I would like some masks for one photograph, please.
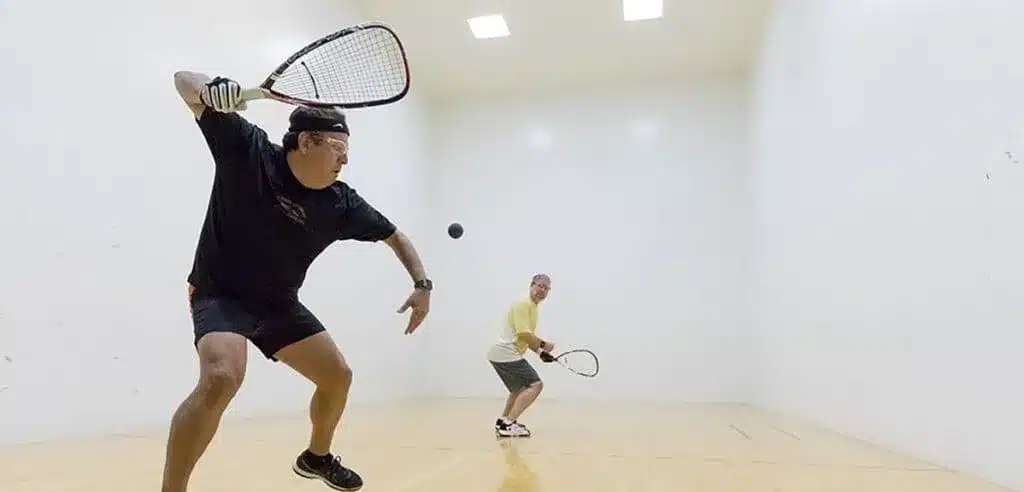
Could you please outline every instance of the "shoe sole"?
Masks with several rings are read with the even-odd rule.
[[[345,492],[354,492],[360,490],[362,486],[351,488],[343,488],[330,483],[325,478],[313,473],[307,472],[298,467],[296,463],[292,463],[292,468],[293,472],[303,478],[322,481],[325,485],[332,489]]]
[[[502,432],[495,430],[496,437],[503,438],[530,438],[531,436],[530,434],[514,435],[507,435],[500,433]]]

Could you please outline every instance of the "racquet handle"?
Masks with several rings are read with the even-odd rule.
[[[242,90],[239,96],[241,101],[251,101],[255,100],[268,98],[268,95],[264,88],[259,87]]]

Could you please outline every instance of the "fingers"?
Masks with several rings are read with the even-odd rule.
[[[413,293],[398,310],[398,313],[403,313],[412,307],[412,311],[408,323],[404,333],[409,334],[413,333],[423,321],[429,311],[429,296],[424,296],[417,293]]]
[[[217,77],[204,86],[201,93],[201,98],[205,104],[217,111],[227,113],[246,109],[246,103],[241,98],[241,88],[238,83],[232,80],[220,77]]]
[[[419,309],[414,309],[410,317],[409,322],[405,331],[405,334],[410,334],[415,331],[425,318],[427,314],[427,311]]]
[[[405,302],[398,308],[397,313],[403,313],[407,310],[414,305],[414,296],[409,296],[411,297],[407,298]]]

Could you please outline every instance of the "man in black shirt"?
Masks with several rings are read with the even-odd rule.
[[[309,407],[312,430],[308,448],[293,462],[293,471],[304,478],[319,479],[336,490],[359,490],[363,480],[330,452],[330,444],[344,409],[351,380],[351,369],[323,325],[298,299],[298,291],[313,260],[334,241],[382,241],[392,248],[412,278],[413,292],[398,311],[412,310],[405,334],[411,334],[427,316],[432,285],[410,240],[391,222],[338,177],[347,160],[349,130],[344,114],[337,110],[299,107],[293,111],[281,146],[270,142],[265,132],[236,113],[246,108],[236,81],[188,72],[175,73],[175,87],[193,113],[214,159],[215,175],[207,212],[188,281],[189,301],[200,364],[200,378],[194,390],[175,412],[170,428],[162,487],[163,492],[185,492],[192,471],[215,434],[223,413],[241,385],[246,369],[247,341],[251,341],[268,359],[284,362],[317,386]]]

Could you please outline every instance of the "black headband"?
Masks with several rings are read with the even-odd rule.
[[[333,109],[326,109],[300,107],[293,111],[289,119],[289,132],[313,131],[332,132],[340,132],[345,134],[349,134],[349,130],[344,113]]]

